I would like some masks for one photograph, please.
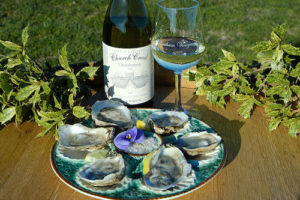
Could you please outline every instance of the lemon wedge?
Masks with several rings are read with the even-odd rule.
[[[94,151],[93,151],[87,154],[85,158],[85,161],[91,162],[95,162],[100,159],[107,157],[109,151],[105,149],[99,149]]]
[[[151,130],[150,126],[143,121],[141,120],[137,120],[136,125],[137,128],[140,129],[148,131],[152,131]]]
[[[151,163],[150,159],[152,156],[156,151],[154,151],[150,153],[144,158],[143,163],[143,175],[146,175],[150,170],[150,161]]]

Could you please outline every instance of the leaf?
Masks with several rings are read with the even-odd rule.
[[[188,81],[195,81],[196,71],[193,71],[189,70],[187,71],[182,73],[182,77],[183,77]]]
[[[55,75],[58,76],[69,76],[70,74],[71,73],[65,70],[60,70],[56,72]]]
[[[263,65],[269,66],[273,62],[273,58],[274,50],[271,50],[267,51],[263,51],[258,53],[257,56],[257,61]]]
[[[62,109],[61,105],[54,94],[53,93],[54,104],[55,102],[55,107],[61,110]]]
[[[286,24],[283,24],[278,26],[274,28],[273,27],[273,32],[279,37],[282,39],[284,39],[286,35],[287,31],[286,28]]]
[[[2,94],[6,96],[6,101],[9,102],[10,102],[10,100],[11,96],[15,96],[15,92],[12,90],[7,94],[8,95]]]
[[[280,37],[273,31],[271,33],[271,41],[276,44],[279,44],[281,41]]]
[[[262,42],[257,42],[255,46],[251,48],[254,52],[259,53],[257,52],[267,51],[271,50],[276,47],[276,44],[275,44],[270,41],[264,41]]]
[[[88,118],[90,114],[88,113],[84,107],[80,106],[75,106],[73,109],[73,115],[78,118],[80,119],[83,118],[87,119]]]
[[[278,86],[276,86],[269,88],[270,89],[266,91],[266,95],[270,96],[283,94],[285,91],[285,87],[280,85]]]
[[[37,135],[36,137],[41,137],[46,135],[56,124],[56,122],[52,123],[46,126],[42,126],[44,127],[44,130]]]
[[[234,89],[234,87],[228,87],[224,88],[218,92],[218,95],[221,96],[225,97],[229,95],[230,93],[231,95],[231,93]]]
[[[227,51],[223,49],[222,50],[222,51],[226,59],[230,61],[236,61],[236,56],[235,58],[234,54],[232,54],[232,53]]]
[[[255,94],[255,92],[249,85],[244,82],[243,81],[240,87],[240,89],[243,93],[248,94]]]
[[[273,56],[273,60],[274,60],[278,63],[283,59],[283,55],[284,53],[278,46],[274,52]]]
[[[265,106],[264,105],[263,101],[262,103],[263,99],[262,101],[258,100],[255,98],[254,97],[254,101],[255,105],[261,106]]]
[[[49,83],[44,81],[41,81],[41,85],[45,94],[49,95],[51,91],[51,88],[47,85],[49,85]]]
[[[17,52],[10,52],[10,53],[4,56],[0,57],[0,62],[6,59],[8,59],[14,57],[19,53]]]
[[[269,112],[275,110],[279,110],[283,108],[283,105],[282,104],[274,103],[270,103],[266,104],[266,112]]]
[[[297,78],[299,78],[300,76],[300,61],[296,66],[294,70],[293,68],[291,72],[290,71],[290,76]]]
[[[235,76],[239,74],[239,66],[236,64],[234,64],[232,68],[232,72],[233,76]]]
[[[59,62],[62,68],[64,68],[66,71],[71,72],[71,67],[70,69],[67,57],[67,45],[64,45],[64,46],[61,51],[61,54],[59,56]]]
[[[291,106],[286,106],[288,107],[283,107],[280,111],[282,115],[290,117],[293,115],[292,111]]]
[[[202,87],[198,87],[196,91],[196,95],[200,96],[204,96],[208,94],[208,91]]]
[[[211,69],[206,66],[200,66],[202,67],[198,67],[197,70],[197,75],[200,74],[206,76],[211,76],[215,74],[210,70]]]
[[[210,79],[211,85],[215,85],[223,81],[228,77],[224,75],[214,75],[216,76],[212,76]]]
[[[72,108],[74,104],[74,95],[72,94],[70,94],[68,100],[70,108]]]
[[[291,122],[291,123],[289,127],[289,134],[292,136],[290,137],[297,138],[297,136],[300,132],[300,117],[296,118]]]
[[[16,66],[23,64],[23,62],[19,59],[9,59],[8,63],[4,66],[8,69],[14,68]]]
[[[15,107],[11,107],[4,109],[0,114],[0,123],[3,124],[4,124],[9,121],[16,115],[16,111]]]
[[[51,121],[61,121],[59,120],[64,119],[64,116],[63,116],[66,111],[67,110],[62,110],[55,112],[56,111],[47,112],[40,110],[42,111],[37,111],[38,115],[42,118],[42,121],[46,121],[44,120]]]
[[[76,74],[76,76],[84,78],[91,78],[95,76],[97,71],[98,71],[99,67],[86,67],[82,69]]]
[[[249,95],[237,94],[233,96],[233,100],[237,102],[244,102],[250,99],[250,96]]]
[[[18,123],[22,122],[23,116],[22,117],[23,106],[17,106],[16,109],[16,115],[15,119],[16,123]]]
[[[216,105],[224,109],[226,104],[225,98],[223,97],[219,97],[221,98],[217,101]]]
[[[22,47],[12,42],[8,41],[4,41],[0,40],[0,43],[6,47],[7,48],[11,50],[20,51],[18,52],[22,51]]]
[[[276,84],[284,82],[286,80],[284,74],[279,73],[281,72],[275,71],[273,72],[266,77],[266,82],[269,84]]]
[[[283,93],[279,96],[282,96],[285,104],[286,104],[290,101],[292,94],[292,92],[289,88],[285,90],[284,93]]]
[[[40,94],[39,95],[40,89],[40,87],[38,87],[35,91],[33,96],[31,96],[33,97],[29,99],[28,103],[33,104],[34,104],[34,105],[40,101],[41,101]]]
[[[28,98],[33,92],[39,88],[39,86],[37,85],[30,85],[28,86],[27,86],[23,88],[20,89],[17,93],[15,98],[17,99],[15,100],[22,101]]]
[[[270,122],[269,123],[269,130],[272,131],[276,129],[279,125],[281,123],[281,119],[279,118],[271,118]]]
[[[300,48],[292,46],[293,45],[287,44],[285,44],[281,46],[284,51],[290,55],[299,56],[300,56]]]
[[[291,90],[298,96],[300,97],[300,86],[294,85],[292,87],[291,85]]]
[[[216,72],[218,74],[232,75],[232,71],[231,69],[235,63],[235,62],[230,61],[226,60],[222,60],[218,62],[211,66],[210,68]]]
[[[72,88],[71,86],[72,92],[74,95],[75,97],[76,95],[76,90],[77,92],[76,88],[78,88],[78,82],[76,77],[74,73],[70,73],[68,77],[69,77],[69,78],[72,82]]]
[[[8,94],[12,89],[13,91],[13,87],[10,83],[10,78],[11,78],[10,74],[9,74],[5,72],[0,72],[0,90],[2,89],[4,93]]]
[[[243,103],[242,104],[238,111],[240,115],[246,119],[250,118],[251,112],[253,110],[254,104],[254,100],[255,99],[251,98],[247,100]]]
[[[263,83],[264,82],[260,79],[257,80],[255,85],[257,86],[255,87],[260,87]]]
[[[29,35],[28,34],[28,28],[29,26],[28,25],[23,29],[22,33],[22,37],[23,49],[26,45],[28,40]]]
[[[209,91],[207,94],[206,99],[212,104],[216,104],[218,97],[216,94],[216,93]]]

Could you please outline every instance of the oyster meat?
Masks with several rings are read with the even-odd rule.
[[[159,134],[170,134],[175,133],[179,131],[185,127],[188,123],[188,117],[184,112],[172,111],[167,111],[165,112],[156,112],[151,115],[148,120],[149,124],[154,131]]]
[[[80,169],[79,168],[78,177],[83,183],[88,184],[94,186],[110,186],[116,184],[120,182],[124,176],[125,172],[125,165],[124,160],[121,154],[118,154],[114,152],[114,153],[105,158],[100,159],[96,162],[95,163],[84,166]]]
[[[166,190],[174,187],[181,182],[185,181],[190,174],[192,173],[192,169],[190,164],[186,160],[182,152],[176,147],[172,145],[168,144],[163,146],[158,150],[150,154],[145,158],[144,162],[144,166],[143,173],[145,173],[143,180],[144,185],[149,188],[156,190]]]
[[[92,106],[92,110],[91,114],[94,121],[97,126],[117,126],[124,130],[128,129],[133,127],[134,123],[132,119],[131,114],[128,108],[121,103],[117,101],[111,100],[104,100],[102,101],[96,101],[96,103]]]
[[[175,143],[176,146],[180,148],[184,151],[189,155],[194,156],[207,153],[212,151],[219,145],[221,141],[221,137],[216,134],[210,133],[209,133],[205,131],[201,132],[192,132],[188,133],[183,136],[177,141]]]
[[[100,148],[101,148],[111,141],[114,133],[114,128],[110,127],[111,128],[89,128],[81,124],[75,124],[73,125],[63,125],[58,128],[60,145],[64,147],[69,149],[80,150],[94,150]]]

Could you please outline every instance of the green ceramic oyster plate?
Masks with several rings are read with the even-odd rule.
[[[171,199],[179,197],[194,191],[198,189],[214,178],[221,170],[225,164],[226,156],[223,141],[222,141],[211,155],[204,158],[200,156],[191,157],[186,156],[187,161],[192,167],[193,176],[186,182],[181,183],[177,186],[166,190],[155,190],[145,186],[143,183],[143,160],[145,156],[132,156],[122,153],[124,159],[126,164],[126,170],[125,177],[117,185],[106,187],[98,187],[86,185],[79,180],[77,176],[79,169],[88,164],[82,155],[76,155],[76,152],[62,152],[59,148],[59,142],[55,143],[51,152],[51,167],[60,180],[73,189],[83,194],[99,199]],[[175,142],[182,136],[189,132],[197,132],[206,131],[212,134],[217,134],[213,129],[203,122],[193,117],[189,117],[189,126],[177,133],[171,136],[163,137],[163,143],[166,144]],[[144,120],[153,113],[163,111],[159,109],[131,109],[130,111],[135,119],[140,120]],[[87,121],[82,123],[87,126],[90,126],[89,122]],[[65,155],[68,154],[73,154],[71,158]],[[112,144],[111,146],[112,150],[114,147]]]

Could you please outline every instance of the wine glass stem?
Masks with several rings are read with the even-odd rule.
[[[175,90],[176,94],[175,101],[175,110],[179,111],[183,111],[183,109],[181,103],[181,73],[175,72]]]

